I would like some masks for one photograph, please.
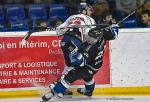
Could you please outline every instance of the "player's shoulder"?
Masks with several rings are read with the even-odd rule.
[[[76,15],[72,15],[71,17],[87,17],[83,14],[74,14]]]
[[[90,19],[95,20],[93,18],[87,15],[83,14],[78,14],[73,16],[80,17],[86,19]]]
[[[79,19],[84,21],[85,20],[88,18],[83,14],[75,14],[77,15],[73,15],[69,17],[69,20],[73,20],[71,19],[75,20],[78,19],[79,21]]]

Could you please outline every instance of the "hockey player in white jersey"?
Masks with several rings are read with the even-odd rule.
[[[75,15],[71,16],[62,24],[58,27],[56,28],[56,32],[58,36],[64,35],[64,36],[61,43],[63,52],[64,54],[65,62],[66,66],[64,67],[64,71],[61,73],[65,74],[66,73],[74,67],[69,66],[70,61],[69,63],[69,58],[68,58],[70,53],[69,53],[67,48],[65,47],[67,46],[71,46],[73,42],[78,48],[80,45],[80,44],[86,41],[86,38],[90,29],[94,28],[94,26],[90,26],[95,24],[95,21],[91,16],[93,12],[93,10],[92,6],[88,5],[86,5],[85,8],[81,8],[83,9],[79,11],[82,11],[82,13]]]
[[[52,99],[54,97],[60,97],[59,93],[60,94],[61,94],[65,92],[65,90],[69,88],[71,83],[77,80],[81,79],[85,81],[85,88],[78,88],[77,91],[78,93],[91,97],[95,87],[95,82],[93,78],[93,77],[97,72],[102,65],[103,61],[103,56],[106,40],[112,40],[116,37],[117,33],[116,30],[118,29],[115,27],[109,27],[106,29],[100,29],[99,27],[91,26],[90,25],[94,25],[95,23],[94,18],[93,20],[90,16],[86,15],[91,12],[92,11],[90,7],[88,7],[84,9],[86,14],[82,14],[74,15],[68,18],[63,24],[58,27],[56,31],[57,31],[58,35],[63,35],[64,37],[61,42],[62,48],[64,54],[65,62],[67,69],[72,68],[67,73],[61,76],[61,77],[56,83],[51,91],[43,96],[42,98],[44,101],[48,101]],[[88,25],[90,26],[88,27],[82,26],[84,25]]]

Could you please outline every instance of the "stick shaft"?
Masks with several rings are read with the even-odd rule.
[[[139,9],[145,5],[146,4],[148,0],[145,0],[145,2],[134,10],[128,15],[121,20],[117,23],[118,25],[122,23],[132,15]]]

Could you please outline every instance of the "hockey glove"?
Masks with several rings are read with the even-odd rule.
[[[73,41],[69,42],[63,42],[62,41],[61,46],[64,46],[62,47],[66,49],[70,52],[69,53],[73,54],[77,52],[78,51],[78,47],[75,45]]]
[[[101,28],[97,27],[96,27],[92,29],[88,32],[88,34],[89,36],[95,38],[102,37],[103,35],[103,30]]]
[[[117,38],[118,36],[118,26],[119,28],[118,24],[114,24],[110,26],[109,26],[104,29],[104,38],[107,40],[113,40]]]

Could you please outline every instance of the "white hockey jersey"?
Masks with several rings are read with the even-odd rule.
[[[56,28],[56,32],[58,36],[61,35],[63,35],[68,29],[72,29],[70,28],[66,28],[69,27],[79,27],[79,31],[81,32],[81,39],[84,43],[86,41],[86,37],[88,34],[89,30],[95,27],[96,26],[90,26],[95,24],[95,20],[89,16],[82,14],[76,14],[78,15],[73,15],[68,18],[65,22],[58,27]]]

